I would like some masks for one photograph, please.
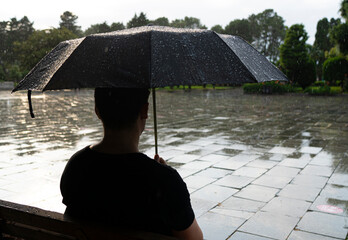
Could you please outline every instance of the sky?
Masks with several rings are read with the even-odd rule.
[[[1,4],[0,13],[0,21],[7,21],[14,17],[19,19],[26,15],[34,24],[34,29],[45,29],[59,26],[60,16],[64,11],[69,11],[78,16],[77,25],[81,26],[83,31],[93,24],[100,23],[106,21],[109,25],[113,22],[121,22],[125,24],[136,14],[145,13],[148,19],[153,20],[159,17],[166,17],[171,21],[177,19],[182,19],[186,16],[199,18],[202,23],[210,29],[213,26],[218,24],[224,27],[231,21],[237,19],[247,18],[252,14],[260,13],[267,9],[272,9],[285,20],[285,25],[290,26],[297,23],[304,24],[309,37],[308,43],[312,44],[314,42],[317,22],[324,17],[329,18],[340,18],[339,11],[341,0],[212,0],[136,0],[99,0],[95,1],[85,0],[62,0],[58,1],[40,0],[1,0],[6,2]]]

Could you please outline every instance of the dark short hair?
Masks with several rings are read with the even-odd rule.
[[[139,115],[141,108],[144,104],[148,103],[148,99],[150,91],[148,89],[136,88],[96,88],[94,98],[95,96],[95,104],[98,111],[101,119],[105,127],[113,129],[121,129],[128,128],[134,125],[136,120]]]

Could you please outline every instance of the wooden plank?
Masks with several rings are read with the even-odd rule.
[[[7,234],[11,236],[22,238],[26,240],[75,240],[79,239],[72,236],[68,236],[48,231],[42,230],[44,229],[31,228],[28,226],[17,224],[0,223],[1,231],[1,232]]]
[[[0,200],[0,226],[1,233],[7,233],[13,236],[21,237],[26,239],[45,240],[49,239],[56,240],[78,239],[81,240],[109,240],[107,239],[114,240],[120,239],[125,240],[174,240],[175,238],[155,233],[146,232],[123,229],[112,229],[90,224],[85,224],[73,222],[72,220],[65,219],[63,214],[55,212],[48,211],[38,208]]]
[[[78,224],[64,219],[64,215],[59,213],[48,211],[33,207],[18,204],[4,201],[0,199],[0,218],[5,219],[9,221],[14,221],[18,223],[26,224],[30,223],[30,225],[36,227],[58,232],[68,235],[73,235],[79,225]]]

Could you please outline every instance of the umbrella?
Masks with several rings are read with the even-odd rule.
[[[30,96],[32,90],[43,91],[50,90],[105,87],[142,88],[152,88],[154,104],[155,136],[155,147],[157,155],[157,129],[155,105],[155,88],[168,86],[187,85],[222,84],[239,84],[251,82],[260,82],[276,80],[287,81],[286,76],[255,49],[240,37],[218,34],[211,30],[191,29],[181,29],[168,27],[150,26],[145,26],[115,32],[91,35],[83,38],[61,42],[38,63],[12,91],[28,90],[30,110],[33,117]]]

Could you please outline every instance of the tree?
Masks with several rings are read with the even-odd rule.
[[[136,13],[133,18],[127,23],[127,28],[131,28],[145,26],[149,24],[151,22],[147,19],[146,15],[142,11],[138,17]]]
[[[331,39],[338,45],[339,49],[340,52],[345,55],[348,55],[348,23],[343,23],[345,24],[341,24],[334,27],[331,32]]]
[[[347,21],[348,21],[348,0],[342,0],[340,9],[339,10],[341,14],[342,17]]]
[[[187,16],[183,19],[177,19],[171,22],[170,25],[170,26],[179,28],[183,28],[200,29],[207,29],[207,27],[206,26],[201,24],[200,19],[192,17],[187,17]]]
[[[211,30],[221,34],[225,33],[225,32],[224,28],[220,25],[214,25],[211,29]]]
[[[330,24],[327,18],[322,18],[324,19],[319,20],[317,24],[317,28],[315,36],[314,46],[321,50],[326,51],[330,50],[333,45],[330,40],[329,36],[330,28]]]
[[[253,40],[252,28],[250,23],[249,20],[245,19],[238,19],[231,21],[225,28],[225,32],[226,34],[235,35],[239,36],[246,40],[247,42],[251,43]]]
[[[91,25],[84,33],[85,36],[92,34],[100,33],[104,33],[109,32],[121,30],[125,29],[125,27],[122,22],[121,24],[120,22],[112,23],[110,27],[106,22],[103,22],[103,23]]]
[[[341,81],[341,86],[343,86],[343,82],[344,82],[348,73],[348,61],[345,57],[341,56],[337,56],[339,57],[330,58],[325,61],[323,65],[323,73],[326,81],[330,81],[331,83],[335,84],[336,81]]]
[[[112,23],[110,27],[111,29],[111,31],[116,31],[125,29],[125,27],[123,23],[119,22],[116,22]]]
[[[326,53],[330,51],[330,50],[334,45],[330,39],[330,35],[331,27],[333,24],[333,20],[335,19],[331,19],[331,25],[327,18],[322,18],[324,19],[319,20],[317,24],[317,30],[315,35],[315,39],[311,53],[311,57],[312,57],[316,64],[316,71],[318,79],[322,79],[322,67],[324,62],[326,58]]]
[[[9,81],[13,79],[13,76],[17,76],[22,74],[20,72],[14,73],[18,69],[17,64],[18,66],[17,56],[14,50],[14,41],[24,41],[31,35],[34,30],[32,21],[31,23],[25,15],[22,19],[18,20],[16,18],[12,18],[10,21],[6,21],[0,22],[0,61],[1,71],[4,72],[4,77],[1,79]]]
[[[51,50],[59,43],[64,40],[76,38],[77,36],[65,27],[60,29],[56,29],[42,30],[33,32],[27,40],[22,42],[15,42],[15,51],[18,55],[18,58],[22,71],[28,71],[32,68]]]
[[[315,66],[314,62],[310,59],[306,42],[308,40],[308,36],[303,24],[294,24],[287,30],[286,35],[284,42],[280,47],[280,61],[281,67],[285,72],[288,77],[292,83],[298,83],[304,88],[310,84],[315,81]]]
[[[272,9],[266,9],[266,10],[256,15],[252,14],[248,19],[250,23],[249,31],[251,31],[252,41],[252,45],[272,62],[276,62],[279,58],[279,47],[285,38],[286,28],[284,24],[284,19],[280,16]]]
[[[102,33],[109,32],[111,31],[111,27],[105,22],[104,22],[100,24],[95,24],[90,26],[84,33],[85,36],[86,34],[86,36],[91,34]]]
[[[78,16],[74,15],[72,12],[66,11],[60,16],[61,22],[60,20],[60,24],[59,22],[60,28],[65,28],[69,30],[73,33],[78,36],[81,36],[82,34],[81,27],[76,25],[76,22],[78,18]]]
[[[156,19],[152,21],[151,20],[151,24],[158,26],[169,26],[170,24],[168,18],[164,17],[161,17]]]

